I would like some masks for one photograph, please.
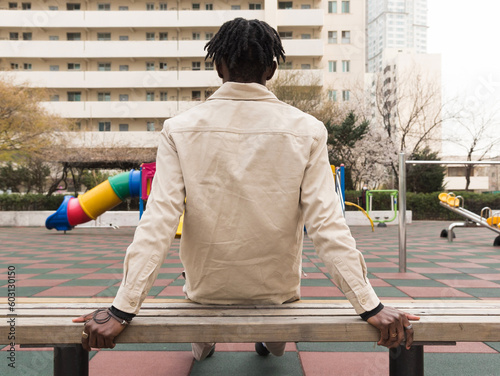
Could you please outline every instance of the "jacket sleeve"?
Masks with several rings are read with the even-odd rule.
[[[317,140],[312,147],[311,153],[305,170],[301,188],[301,205],[308,234],[312,240],[318,255],[324,263],[337,286],[341,289],[353,306],[358,314],[373,310],[379,305],[380,301],[367,278],[367,268],[361,252],[356,249],[355,241],[350,232],[342,213],[340,201],[335,191],[333,175],[329,164],[327,146],[327,131],[322,125],[318,132]]]
[[[147,203],[147,208],[136,230],[133,241],[127,250],[124,262],[123,279],[112,306],[124,312],[135,314],[139,311],[141,305],[155,281],[175,235],[179,221],[184,209],[185,189],[181,168],[174,142],[168,135],[168,122],[166,122],[162,132],[157,154],[156,171],[153,181],[152,190]]]

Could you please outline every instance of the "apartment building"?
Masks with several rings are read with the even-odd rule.
[[[283,40],[287,60],[279,69],[306,73],[327,88],[331,101],[349,101],[351,88],[354,83],[364,78],[365,62],[365,0],[335,1],[301,0],[286,1],[276,0],[166,0],[162,1],[106,0],[68,0],[0,0],[0,74],[11,77],[20,85],[27,82],[35,86],[47,88],[50,94],[44,105],[53,112],[74,120],[77,127],[103,141],[98,133],[130,132],[130,143],[137,139],[137,132],[160,131],[164,120],[196,105],[207,98],[221,83],[211,61],[205,61],[204,47],[223,22],[239,17],[264,20],[277,29]]]

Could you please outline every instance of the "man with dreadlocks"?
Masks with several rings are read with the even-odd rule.
[[[157,155],[157,168],[148,205],[125,256],[123,281],[111,308],[82,316],[74,322],[86,322],[82,336],[83,347],[88,350],[92,347],[114,347],[114,339],[138,312],[157,276],[175,235],[180,215],[185,211],[180,257],[185,269],[185,294],[190,300],[204,304],[281,304],[298,300],[300,296],[301,266],[304,222],[318,254],[332,276],[361,317],[381,331],[380,345],[396,348],[407,337],[406,346],[411,346],[414,332],[408,320],[417,318],[382,305],[367,278],[366,265],[343,218],[327,156],[327,131],[320,121],[278,100],[265,86],[267,80],[271,79],[279,62],[286,59],[278,33],[265,22],[239,18],[225,23],[206,46],[208,58],[213,60],[223,84],[206,102],[165,122]],[[256,350],[261,355],[273,354],[279,356],[284,353],[285,343],[256,343]],[[199,361],[214,353],[214,343],[193,344],[193,355]]]

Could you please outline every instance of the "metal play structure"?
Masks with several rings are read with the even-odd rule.
[[[379,217],[375,217],[376,219],[372,222],[377,222],[379,227],[387,227],[386,223],[394,221],[397,217],[397,210],[398,190],[370,190],[366,192],[367,204],[367,209],[368,215],[373,208],[373,194],[378,193],[390,193],[391,205],[391,212],[393,212],[393,217],[384,217],[384,219],[379,219]]]

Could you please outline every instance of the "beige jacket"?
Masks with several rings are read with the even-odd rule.
[[[186,294],[193,301],[206,304],[280,304],[300,297],[301,266],[304,222],[319,256],[336,282],[359,314],[374,309],[380,302],[366,276],[367,270],[362,254],[358,251],[342,214],[327,156],[327,131],[320,121],[280,101],[264,85],[228,82],[213,94],[208,101],[165,122],[157,155],[157,168],[147,208],[125,257],[123,280],[113,304],[117,309],[136,314],[156,278],[174,237],[180,216],[185,208],[184,228],[181,240],[180,257],[186,271]]]

